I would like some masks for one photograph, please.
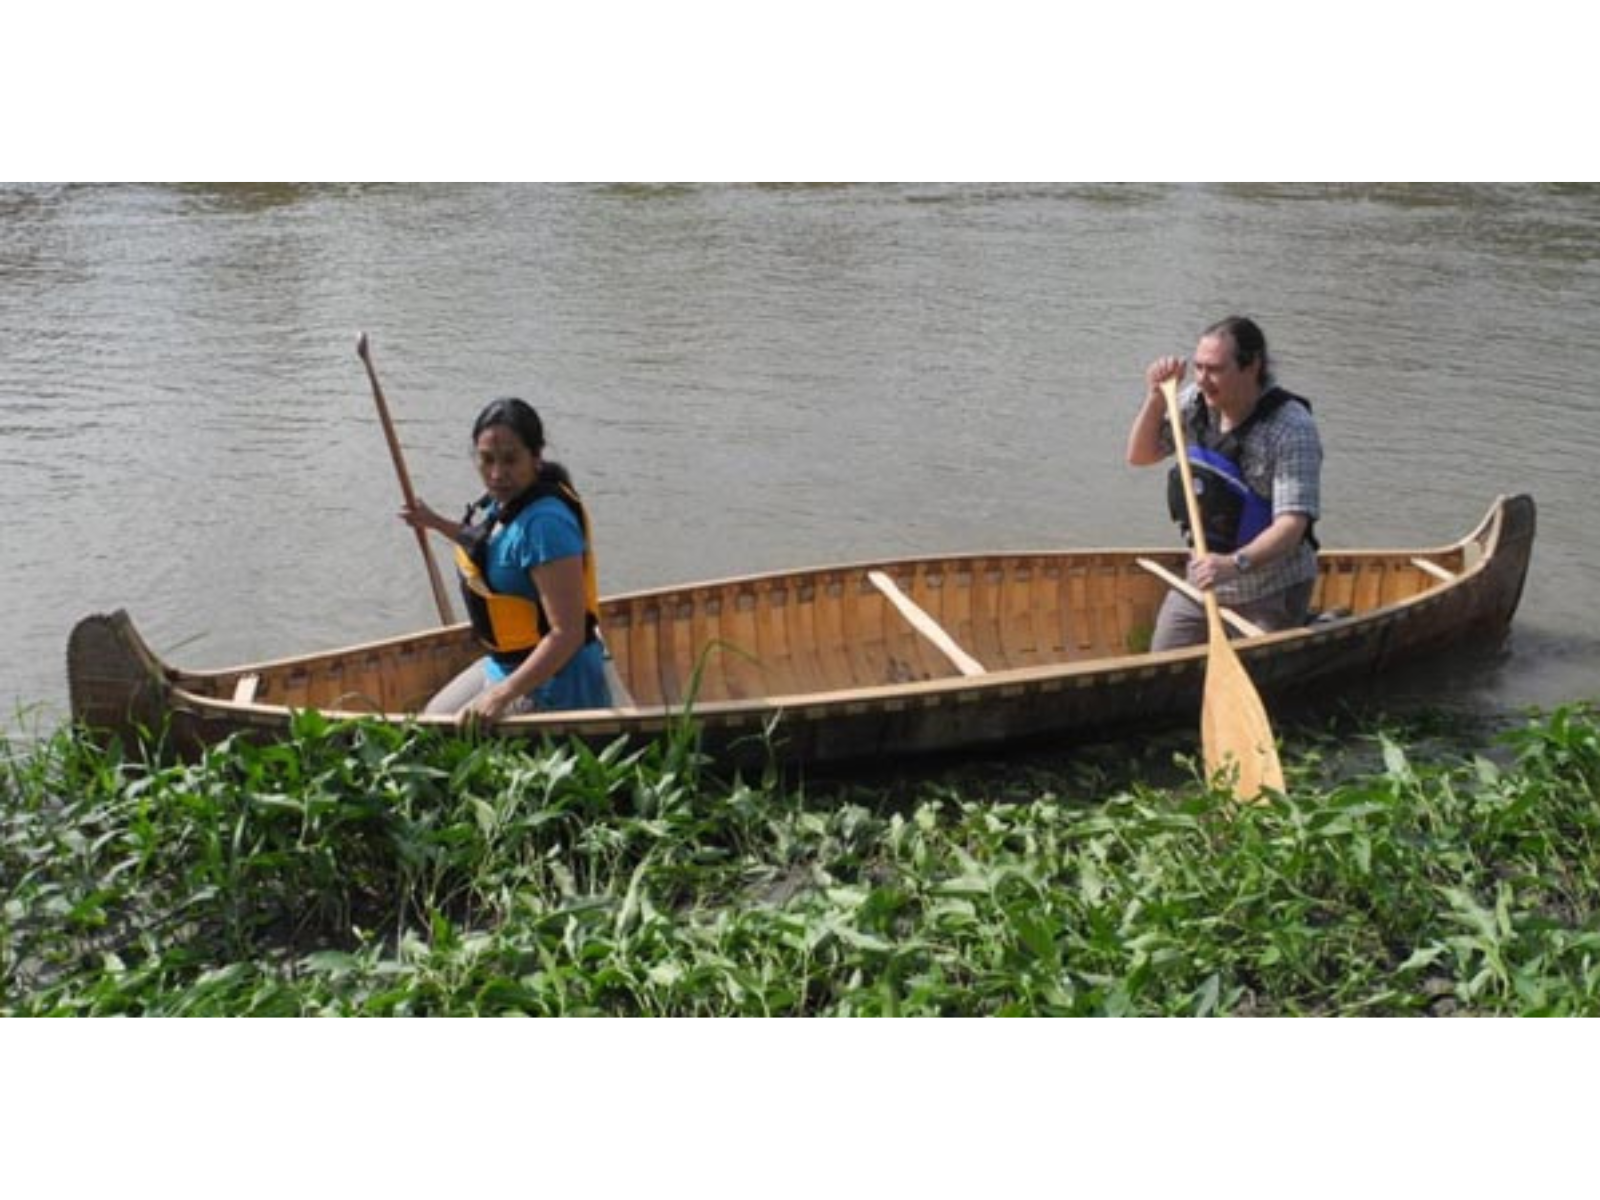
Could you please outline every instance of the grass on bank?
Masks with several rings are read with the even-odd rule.
[[[1393,732],[1369,732],[1380,766],[1347,779],[1326,779],[1315,751],[1291,762],[1289,796],[1225,816],[1221,798],[1192,781],[1159,790],[1139,781],[1109,788],[1094,770],[929,778],[898,793],[719,778],[696,755],[691,737],[638,749],[526,748],[304,714],[283,745],[223,744],[192,765],[150,762],[98,749],[69,729],[27,746],[0,742],[0,1014],[579,1014],[915,1015],[1600,1014],[1600,715],[1582,704],[1531,718],[1490,755],[1464,752],[1421,764]]]

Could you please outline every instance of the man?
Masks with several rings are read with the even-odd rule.
[[[1219,602],[1270,632],[1304,624],[1317,574],[1313,526],[1319,515],[1322,448],[1309,403],[1275,384],[1263,331],[1249,318],[1229,317],[1203,332],[1192,359],[1196,382],[1179,397],[1209,554],[1190,560],[1189,579],[1197,588],[1214,589]],[[1128,434],[1127,461],[1134,466],[1155,465],[1173,454],[1175,446],[1160,385],[1167,380],[1181,382],[1186,368],[1182,359],[1163,356],[1146,369],[1148,392]],[[1165,650],[1206,640],[1204,608],[1174,590],[1163,601],[1152,640],[1153,650]],[[1192,544],[1177,465],[1169,476],[1169,507]]]

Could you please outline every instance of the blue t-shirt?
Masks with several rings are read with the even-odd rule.
[[[547,495],[531,503],[489,542],[486,577],[492,591],[538,600],[538,592],[530,573],[533,567],[585,553],[584,535],[576,517],[563,501]],[[603,646],[597,641],[585,644],[552,679],[535,689],[533,694],[538,710],[610,707],[612,703],[605,677]],[[496,684],[509,676],[521,659],[490,655],[486,661],[487,676]]]

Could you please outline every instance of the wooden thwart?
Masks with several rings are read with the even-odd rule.
[[[964,677],[980,676],[986,674],[986,668],[963,649],[935,619],[904,593],[886,573],[878,570],[868,571],[869,580],[898,610],[905,619],[949,660]]]
[[[1412,557],[1410,561],[1412,565],[1432,576],[1444,582],[1453,582],[1460,578],[1457,574],[1429,560],[1418,557]]]
[[[240,677],[235,686],[232,701],[237,704],[248,704],[253,703],[260,683],[260,675],[256,673],[250,673]]]
[[[1141,557],[1135,560],[1138,566],[1162,580],[1198,605],[1204,605],[1204,595],[1187,581],[1149,558]],[[1223,620],[1237,632],[1246,637],[1261,636],[1267,632],[1229,608],[1219,605],[1219,612]]]

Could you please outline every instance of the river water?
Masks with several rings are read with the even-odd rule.
[[[487,398],[517,393],[545,415],[553,455],[572,467],[596,517],[604,591],[827,561],[941,550],[1171,544],[1161,473],[1125,467],[1122,444],[1148,359],[1191,350],[1200,327],[1235,310],[1256,316],[1267,331],[1284,383],[1314,399],[1327,453],[1321,538],[1325,546],[1442,544],[1474,526],[1497,492],[1532,491],[1541,506],[1533,572],[1507,654],[1453,657],[1408,686],[1494,713],[1600,695],[1600,539],[1594,468],[1600,445],[1600,189],[1527,186],[1180,186],[900,184],[865,186],[0,186],[0,629],[0,725],[45,728],[65,712],[64,644],[78,616],[125,606],[158,651],[187,666],[222,665],[377,638],[432,623],[433,605],[412,533],[394,518],[399,492],[354,343],[367,330],[418,492],[449,511],[475,494],[469,423]]]

